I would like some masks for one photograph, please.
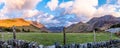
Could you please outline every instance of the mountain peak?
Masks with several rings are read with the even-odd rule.
[[[112,15],[105,15],[101,17],[99,18],[101,19],[114,19],[116,18]]]

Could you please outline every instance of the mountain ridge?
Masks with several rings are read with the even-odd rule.
[[[36,30],[39,31],[39,30],[42,30],[42,31],[47,31],[46,27],[43,24],[34,21],[28,21],[23,19],[23,18],[14,18],[14,19],[3,19],[3,20],[0,20],[0,28],[11,28],[11,27],[15,26],[17,29],[19,29],[21,32],[22,30],[30,30],[30,31],[34,31]],[[43,30],[44,29],[44,30]]]
[[[120,17],[115,17],[111,15],[105,15],[101,17],[95,17],[90,20],[86,23],[82,23],[82,22],[72,25],[68,27],[67,27],[66,31],[69,32],[84,32],[93,31],[95,29],[101,30],[102,31],[107,29],[111,27],[110,26],[114,25],[115,24],[119,24],[120,22]]]

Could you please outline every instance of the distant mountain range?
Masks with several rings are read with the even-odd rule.
[[[118,24],[120,24],[120,17],[115,17],[111,15],[104,15],[106,16],[99,17],[95,17],[90,20],[86,23],[80,22],[76,24],[72,24],[72,25],[67,27],[65,30],[67,31],[65,32],[81,32],[94,31],[92,30],[97,29],[101,31],[105,30],[109,28],[113,25]],[[52,32],[62,32],[64,27],[46,27],[42,24],[35,21],[27,21],[21,18],[17,18],[13,19],[8,19],[0,20],[0,29],[3,30],[7,30],[11,29],[11,28],[13,25],[17,27],[16,28],[19,30],[17,31],[37,31]]]
[[[10,30],[14,25],[18,31],[47,31],[47,30],[44,25],[43,25],[40,23],[33,21],[27,21],[21,18],[17,18],[13,19],[8,19],[0,20],[0,26],[1,30]]]
[[[64,27],[60,26],[62,27],[51,27],[47,28],[49,31],[54,32],[62,32]]]
[[[107,28],[111,28],[109,27],[115,24],[119,24],[120,22],[120,18],[119,17],[115,17],[111,15],[104,15],[106,16],[92,18],[91,20],[86,23],[82,23],[82,22],[76,24],[70,25],[72,26],[67,27],[66,31],[69,32],[80,32],[91,31],[95,29],[104,30],[109,29]]]

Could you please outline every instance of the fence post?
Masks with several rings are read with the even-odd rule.
[[[110,34],[110,40],[112,40],[112,31]]]
[[[1,34],[1,40],[4,41],[4,31],[2,31],[2,27],[0,30]]]
[[[1,40],[4,41],[4,32],[1,32]]]
[[[13,48],[18,48],[16,44],[16,33],[15,26],[12,27],[13,31]]]
[[[13,26],[12,30],[13,28],[13,38],[15,41],[16,37],[16,33],[15,26]]]
[[[94,42],[96,42],[96,33],[95,32],[97,31],[93,30],[94,38]]]
[[[66,44],[66,37],[65,26],[63,29],[63,42],[65,46]]]

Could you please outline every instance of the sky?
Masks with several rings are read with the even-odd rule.
[[[26,20],[36,21],[41,23],[45,25],[47,27],[53,27],[66,26],[66,27],[79,22],[86,22],[90,20],[91,18],[96,17],[100,17],[106,15],[112,15],[116,17],[120,17],[120,0],[0,0],[0,20],[3,19],[21,18],[24,18]]]

